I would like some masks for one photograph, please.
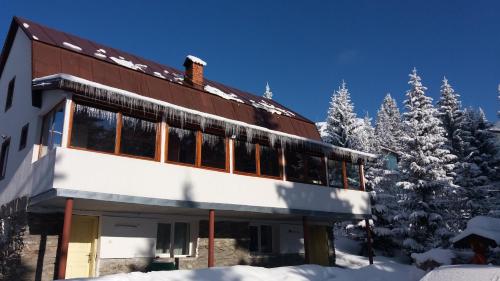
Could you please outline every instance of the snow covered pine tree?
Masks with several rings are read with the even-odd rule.
[[[444,223],[441,213],[447,203],[447,194],[452,185],[452,180],[448,175],[450,167],[446,165],[455,157],[444,147],[446,140],[444,136],[445,132],[440,121],[437,117],[437,112],[432,103],[432,99],[424,94],[427,88],[423,86],[415,68],[412,70],[409,82],[410,88],[406,94],[407,99],[403,102],[406,110],[403,115],[403,124],[405,133],[402,139],[404,148],[401,152],[400,167],[403,179],[397,184],[404,189],[403,197],[399,202],[403,212],[394,219],[401,224],[398,232],[404,236],[403,247],[409,252],[421,252],[445,243],[450,234]]]
[[[268,99],[272,99],[273,95],[273,92],[271,90],[268,82],[266,82],[265,93],[264,91],[263,97]]]

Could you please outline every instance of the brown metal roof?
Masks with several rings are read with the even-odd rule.
[[[192,87],[183,82],[184,73],[174,68],[145,59],[69,34],[49,28],[28,20],[15,17],[12,24],[21,28],[33,42],[32,51],[32,70],[34,78],[60,73],[65,73],[110,86],[133,92],[148,97],[207,113],[213,114],[227,118],[315,140],[321,140],[320,136],[314,123],[297,113],[273,101],[212,81],[205,79],[205,84],[212,86],[225,92],[234,94],[245,103],[225,99],[220,97]],[[265,110],[252,106],[252,101],[257,102],[261,100],[292,113],[292,116],[273,114]],[[9,34],[18,30],[11,27]],[[3,52],[1,61],[8,55]],[[0,64],[0,73],[4,67]],[[9,42],[6,42],[5,50]]]

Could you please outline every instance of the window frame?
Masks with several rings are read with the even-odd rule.
[[[6,176],[7,172],[8,158],[10,151],[11,138],[7,136],[7,138],[3,140],[2,144],[0,147],[0,181],[4,179]]]
[[[26,148],[28,139],[29,131],[29,123],[28,123],[24,125],[21,130],[20,138],[18,151],[20,151]]]
[[[156,247],[158,239],[158,234],[156,234],[155,241],[155,256],[162,258],[178,258],[193,257],[195,252],[194,246],[193,231],[193,224],[191,221],[181,220],[177,220],[161,220],[156,222],[157,230],[159,224],[170,224],[170,240],[169,249],[168,253],[156,253]],[[188,225],[187,239],[188,249],[188,253],[183,255],[175,255],[173,249],[175,238],[175,223],[184,223]]]
[[[248,228],[249,234],[250,237],[250,227],[257,227],[257,246],[258,250],[256,251],[251,251],[250,248],[251,241],[249,241],[248,251],[251,256],[262,256],[271,255],[275,254],[276,241],[275,240],[275,228],[273,224],[269,223],[250,223]],[[271,251],[269,252],[262,252],[262,226],[265,226],[270,227],[271,231]]]
[[[46,118],[56,113],[61,106],[64,110],[63,111],[64,115],[66,114],[66,110],[68,110],[66,107],[66,100],[63,100],[55,105],[55,106],[42,116],[41,125],[38,146],[39,144],[38,156],[38,160],[46,155],[42,155],[43,150],[42,149],[43,145],[44,129],[44,125]],[[61,133],[61,146],[64,144],[65,140],[63,137],[64,135],[64,117],[63,120],[63,125]],[[71,124],[69,130],[71,131]],[[71,111],[70,114],[72,114]]]
[[[233,161],[232,165],[233,173],[235,174],[249,176],[259,177],[271,179],[277,179],[282,180],[284,175],[283,170],[282,155],[283,151],[279,146],[274,147],[269,144],[266,144],[261,142],[257,142],[251,143],[254,145],[255,157],[256,172],[254,173],[239,171],[236,168],[236,141],[242,141],[247,142],[246,138],[237,138],[232,140],[232,157]],[[262,174],[260,161],[261,159],[261,154],[260,150],[261,146],[265,146],[276,149],[278,154],[278,162],[280,176],[274,176]]]
[[[214,171],[229,172],[230,163],[228,162],[230,161],[229,142],[228,138],[224,133],[213,130],[207,129],[204,131],[198,130],[197,149],[197,167],[205,169]],[[209,134],[217,136],[224,138],[225,160],[225,167],[223,168],[219,168],[202,165],[202,156],[203,138],[203,134]]]
[[[104,154],[111,155],[120,156],[138,159],[158,162],[160,161],[161,149],[161,119],[145,114],[140,114],[135,111],[126,112],[120,108],[108,105],[99,104],[83,99],[74,99],[71,104],[70,113],[70,119],[68,131],[68,140],[67,147],[72,149]],[[108,152],[89,149],[72,145],[71,140],[72,139],[75,109],[77,104],[84,106],[91,107],[116,113],[116,128],[114,148],[114,152]],[[138,119],[142,119],[156,124],[155,152],[155,156],[153,158],[128,154],[120,152],[122,121],[123,114]]]
[[[344,159],[345,174],[345,178],[344,182],[345,186],[345,189],[356,190],[363,190],[361,175],[360,171],[361,165],[360,163],[355,163],[351,161],[345,161]],[[348,165],[355,166],[356,166],[356,172],[358,180],[358,184],[359,183],[357,187],[350,185],[349,184],[349,178]]]
[[[7,93],[4,112],[6,112],[12,107],[15,88],[15,86],[16,76],[14,76],[9,82],[8,84]]]
[[[165,147],[164,156],[165,162],[171,164],[184,166],[189,167],[193,167],[200,168],[198,165],[199,152],[198,139],[198,132],[199,130],[193,126],[188,125],[184,125],[182,129],[181,126],[176,126],[167,122],[166,127]],[[169,154],[170,129],[172,127],[180,129],[192,131],[195,135],[195,155],[194,164],[175,161],[169,160],[168,156]]]
[[[346,186],[347,181],[345,170],[345,164],[343,164],[347,161],[334,157],[327,157],[327,174],[328,172],[327,186],[331,188],[343,189],[347,189]],[[331,178],[330,177],[330,167],[328,166],[328,162],[330,161],[333,161],[339,163],[340,163],[340,170],[341,176],[340,174],[341,182],[339,186],[330,185]]]
[[[304,150],[288,150],[301,155],[304,161],[304,165],[301,171],[304,176],[304,179],[293,178],[295,177],[290,178],[289,172],[286,172],[286,177],[287,181],[315,185],[320,186],[324,186],[328,187],[329,183],[328,184],[327,166],[327,162],[325,162],[325,158],[322,153]],[[321,169],[324,174],[324,183],[315,183],[308,181],[310,180],[308,170],[308,156],[318,157],[321,159],[322,169]],[[288,166],[288,159],[286,153],[286,149],[283,153],[285,154],[285,172]]]

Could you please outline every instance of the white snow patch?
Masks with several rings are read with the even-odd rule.
[[[63,42],[63,44],[64,46],[77,51],[82,51],[82,48],[78,46],[67,42]]]
[[[32,34],[32,38],[36,40],[40,40],[39,39],[37,36],[33,35]]]
[[[453,251],[447,249],[435,248],[423,253],[412,253],[411,256],[415,261],[418,265],[421,264],[425,263],[427,261],[434,261],[442,265],[449,265],[453,262],[452,261],[456,256]]]
[[[500,267],[496,266],[482,265],[452,265],[450,266],[443,266],[433,270],[423,277],[420,281],[472,281],[470,280],[479,281],[496,281],[500,280]]]
[[[191,55],[188,55],[187,58],[188,59],[195,63],[199,64],[203,66],[206,66],[207,64],[206,62],[199,58]]]
[[[98,52],[106,54],[106,50],[105,50],[101,48],[102,49],[98,49],[97,52]]]
[[[169,74],[169,71],[165,70],[162,71],[166,74]]]
[[[25,28],[29,28],[30,25],[26,23],[23,23],[23,25]]]
[[[491,217],[483,216],[476,216],[467,222],[467,226],[465,230],[460,233],[456,236],[450,239],[452,243],[454,243],[468,236],[473,234],[488,238],[495,241],[500,246],[500,219]]]
[[[114,57],[110,57],[110,59],[114,61],[116,63],[125,67],[135,70],[139,70],[145,72],[145,70],[147,67],[146,65],[140,64],[136,64],[131,61],[128,60],[121,56],[117,57],[119,58]]]
[[[283,109],[282,109],[271,104],[264,100],[260,100],[259,102],[255,102],[254,100],[250,100],[250,101],[254,107],[258,108],[263,109],[273,114],[284,115],[291,117],[296,115],[291,112]]]
[[[160,72],[154,72],[154,75],[160,78],[166,79],[165,75],[164,77]]]
[[[106,55],[102,53],[97,52],[93,54],[95,55],[94,56],[101,58],[103,58],[103,59],[107,57]]]
[[[242,103],[244,103],[244,101],[238,98],[238,96],[232,93],[230,93],[228,94],[219,89],[209,85],[204,86],[204,90],[210,93],[218,96],[223,98],[227,100],[233,100]]]

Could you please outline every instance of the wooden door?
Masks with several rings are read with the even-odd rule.
[[[316,264],[325,266],[329,266],[329,254],[328,235],[326,226],[310,225],[309,228],[309,251],[310,251],[309,255],[310,263],[312,264]]]
[[[98,217],[74,215],[72,218],[72,223],[68,253],[66,271],[66,279],[72,278],[93,277],[94,275],[94,270],[96,255],[96,250],[98,226]]]

